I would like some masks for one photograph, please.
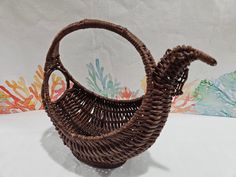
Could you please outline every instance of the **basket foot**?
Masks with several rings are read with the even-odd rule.
[[[78,157],[77,153],[72,152],[75,157],[80,161],[90,166],[97,168],[110,169],[119,167],[123,165],[126,161],[120,163],[114,164],[102,163],[89,161],[82,159],[79,157]]]

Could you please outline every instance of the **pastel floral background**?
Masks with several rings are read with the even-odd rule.
[[[176,96],[173,100],[171,112],[209,115],[231,117],[236,117],[236,71],[225,74],[214,80],[197,80],[186,83],[183,89],[184,95]],[[16,81],[10,81],[6,80],[3,84],[0,85],[0,113],[5,114],[37,110],[43,109],[41,94],[41,87],[43,79],[43,70],[41,65],[38,65],[38,68],[33,77],[33,82],[29,85],[27,85],[25,80],[22,76]],[[94,63],[87,63],[87,69],[88,73],[86,79],[88,88],[93,91],[103,96],[118,99],[124,99],[126,100],[136,98],[138,93],[145,94],[146,83],[145,76],[140,83],[140,89],[134,90],[125,86],[113,76],[109,72],[108,74],[99,59],[95,59]],[[64,78],[61,76],[53,73],[50,79],[50,94],[52,100],[56,100],[62,95],[66,88],[66,84]]]
[[[47,1],[33,0],[2,0],[0,5],[0,114],[6,114],[37,110],[43,109],[41,97],[41,87],[43,79],[43,67],[47,51],[53,38],[60,29],[73,22],[87,18],[100,19],[119,24],[127,28],[141,39],[151,52],[157,62],[167,49],[184,44],[200,49],[216,58],[218,65],[213,68],[199,62],[193,63],[190,67],[189,78],[184,87],[184,94],[173,99],[172,112],[232,117],[236,117],[236,42],[236,0],[178,0],[172,1],[164,0],[135,1],[111,0],[107,1],[97,0],[84,1],[86,0],[70,1],[53,0]],[[60,53],[63,64],[80,83],[100,95],[117,99],[133,99],[145,93],[146,83],[143,65],[137,52],[129,43],[117,35],[103,30],[89,30],[76,32],[65,37],[60,46]],[[53,100],[57,99],[65,92],[66,85],[63,75],[56,72],[50,76],[50,93]]]

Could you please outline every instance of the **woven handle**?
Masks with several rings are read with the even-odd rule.
[[[54,39],[48,52],[46,60],[46,66],[50,67],[54,62],[51,61],[58,57],[59,55],[59,44],[63,37],[72,32],[77,30],[89,28],[97,28],[104,29],[115,32],[116,33],[122,36],[130,42],[136,49],[139,53],[142,59],[145,66],[145,71],[148,79],[150,77],[155,66],[155,62],[149,51],[143,43],[143,42],[138,39],[138,38],[125,28],[121,26],[112,23],[99,20],[91,19],[86,19],[81,21],[70,24],[60,31]]]

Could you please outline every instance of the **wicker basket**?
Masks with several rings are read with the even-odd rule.
[[[69,25],[60,31],[53,41],[47,55],[44,71],[45,71],[42,89],[42,95],[43,103],[48,114],[56,128],[65,145],[69,147],[76,158],[90,165],[102,168],[114,168],[123,164],[126,160],[143,152],[151,146],[159,135],[167,119],[171,105],[172,97],[182,93],[181,89],[187,78],[188,70],[188,65],[194,60],[199,59],[211,65],[215,65],[216,61],[205,53],[188,46],[179,46],[171,50],[167,50],[160,62],[156,65],[155,61],[146,46],[134,35],[125,28],[111,23],[98,20],[86,19]],[[136,49],[140,55],[144,65],[147,81],[146,93],[141,97],[131,100],[116,100],[103,97],[88,90],[75,80],[62,64],[59,55],[59,43],[62,38],[73,31],[86,28],[99,28],[112,31],[122,36],[130,42]],[[50,75],[55,70],[61,71],[64,75],[67,81],[67,89],[61,97],[57,101],[52,102],[49,95],[49,85],[48,83]],[[70,83],[74,86],[70,89]]]

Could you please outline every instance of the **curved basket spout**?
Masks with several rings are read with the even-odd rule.
[[[191,63],[192,62],[196,60],[199,60],[206,63],[207,64],[214,66],[217,64],[216,60],[207,54],[197,49],[195,49],[190,46],[178,46],[173,49],[172,50],[168,49],[165,54],[161,59],[161,60],[157,65],[154,71],[154,80],[159,84],[166,84],[170,86],[168,88],[169,94],[173,96],[182,94],[182,88],[188,77],[188,67]]]

